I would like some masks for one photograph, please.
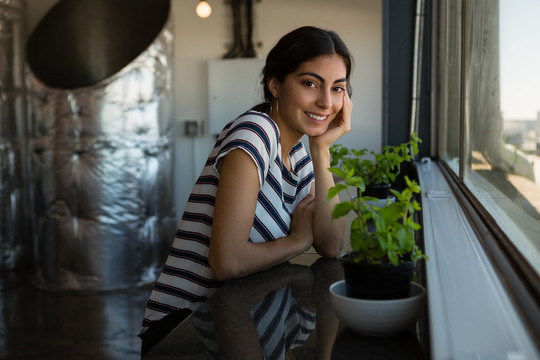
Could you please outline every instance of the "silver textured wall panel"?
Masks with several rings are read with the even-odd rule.
[[[29,209],[27,159],[26,122],[26,94],[24,78],[24,64],[25,20],[26,15],[25,2],[21,0],[0,0],[0,270],[11,270],[21,268],[32,262],[32,245]]]
[[[67,89],[47,86],[42,80],[43,68],[37,75],[29,65],[29,88],[31,92],[30,140],[31,158],[31,187],[33,195],[33,218],[35,226],[36,269],[40,286],[53,290],[102,291],[131,287],[154,281],[165,259],[177,224],[173,197],[173,130],[170,112],[172,105],[172,65],[173,47],[172,24],[168,19],[159,34],[145,50],[118,72],[92,85]],[[86,15],[72,8],[69,18]],[[119,5],[135,3],[115,0]],[[106,2],[92,1],[95,7]],[[114,51],[123,51],[122,43]],[[106,24],[110,31],[114,31],[112,24]],[[70,4],[89,1],[66,2]],[[102,41],[111,41],[104,37]]]

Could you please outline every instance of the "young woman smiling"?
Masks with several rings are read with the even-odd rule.
[[[151,294],[145,314],[141,335],[144,353],[145,340],[171,318],[187,311],[194,311],[225,281],[267,269],[295,257],[312,247],[323,257],[335,257],[342,251],[345,228],[344,219],[331,221],[331,212],[337,200],[327,201],[328,189],[335,185],[329,170],[330,164],[329,147],[341,136],[350,130],[351,112],[352,108],[350,82],[352,58],[346,46],[335,32],[312,27],[301,27],[284,36],[268,54],[262,76],[265,102],[256,106],[229,123],[220,134],[188,201],[169,256]],[[309,154],[300,140],[305,134],[309,140]]]

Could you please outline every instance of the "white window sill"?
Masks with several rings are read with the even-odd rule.
[[[426,262],[431,356],[432,360],[470,359],[509,360],[535,360],[540,358],[535,346],[516,309],[497,274],[439,168],[429,160],[417,163],[419,180],[422,188],[422,209],[425,250],[430,259]]]

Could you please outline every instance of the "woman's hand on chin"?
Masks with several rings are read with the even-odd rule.
[[[323,135],[315,136],[309,138],[310,144],[310,148],[315,146],[320,147],[328,148],[340,137],[351,130],[351,115],[353,104],[347,92],[343,90],[343,105],[341,111],[337,114],[335,118],[329,125],[327,130]]]

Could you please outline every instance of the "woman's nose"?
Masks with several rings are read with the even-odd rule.
[[[324,89],[320,91],[319,96],[317,100],[316,105],[324,109],[328,109],[332,106],[332,102],[330,90],[328,90]]]

